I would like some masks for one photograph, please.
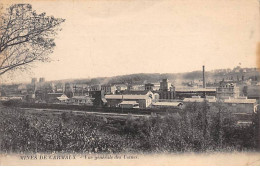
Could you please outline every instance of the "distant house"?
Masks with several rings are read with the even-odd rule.
[[[15,84],[11,85],[1,85],[1,92],[0,92],[1,94],[0,95],[5,96],[9,96],[22,95],[26,95],[27,92],[26,87],[25,85],[19,84]]]
[[[154,91],[159,91],[160,89],[160,83],[154,83],[153,90]]]
[[[117,92],[118,92],[122,91],[127,90],[127,85],[123,84],[117,84],[116,87]]]
[[[10,99],[8,97],[2,96],[0,97],[0,101],[8,101]]]
[[[64,92],[65,90],[65,84],[61,83],[57,83],[56,85],[55,83],[55,92],[59,93],[60,92]]]
[[[21,101],[25,98],[24,97],[23,95],[18,95],[16,96],[6,96],[8,97],[4,96],[0,97],[0,101],[7,101],[11,100],[16,101]]]
[[[78,105],[82,104],[87,105],[93,105],[93,103],[92,98],[91,98],[88,96],[72,96],[74,97],[70,98],[69,102],[73,104],[77,104]]]
[[[65,94],[61,93],[48,93],[47,96],[47,100],[45,100],[49,103],[52,103],[65,102],[69,99]]]
[[[69,98],[64,94],[59,97],[57,97],[58,101],[61,102],[67,102]]]
[[[150,83],[146,83],[148,84],[145,84],[145,90],[148,90],[153,91],[154,89],[154,84]]]
[[[70,84],[65,84],[65,92],[69,94],[72,98],[73,95],[74,96],[84,96],[88,94],[89,90],[88,86],[89,87],[87,84],[74,84],[68,85]],[[71,93],[73,93],[72,96]]]
[[[105,94],[115,94],[116,90],[116,86],[114,85],[102,85],[101,88],[102,91],[103,89],[104,93]]]
[[[101,85],[99,84],[95,85],[90,86],[90,91],[101,91]]]
[[[19,92],[23,95],[26,95],[27,93],[27,89],[25,84],[20,84],[18,87]]]
[[[128,90],[135,91],[141,91],[145,90],[145,86],[143,85],[139,85],[135,84],[137,85],[130,85],[128,86]]]

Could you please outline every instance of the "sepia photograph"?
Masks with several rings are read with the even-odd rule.
[[[155,166],[260,166],[260,160],[260,0],[254,0],[62,0],[0,0],[0,166]]]

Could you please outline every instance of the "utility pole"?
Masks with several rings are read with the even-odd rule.
[[[205,75],[205,66],[203,64],[203,71],[202,69],[203,73],[203,88],[206,88]]]
[[[206,87],[205,76],[205,68],[204,64],[202,68],[203,82],[203,89],[207,88]],[[206,99],[206,92],[204,90],[203,95]]]
[[[258,125],[257,128],[258,126],[257,133],[257,150],[260,151],[260,111],[258,108],[257,113],[258,118],[257,125]],[[258,60],[257,59],[257,63],[259,63],[260,55],[260,42],[258,42],[256,56]],[[259,15],[260,13],[260,1],[258,1],[259,5],[258,3],[259,7]]]
[[[121,103],[121,105],[122,110],[121,108],[122,112],[123,114],[123,107]],[[124,99],[123,98],[123,93],[122,96],[122,103]]]

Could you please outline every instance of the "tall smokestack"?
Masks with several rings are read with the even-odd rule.
[[[203,67],[203,88],[206,88],[205,77],[205,66],[203,65],[202,69]]]

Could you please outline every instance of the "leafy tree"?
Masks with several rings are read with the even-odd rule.
[[[9,7],[0,17],[0,75],[4,74],[4,73],[18,69],[23,70],[27,68],[30,63],[37,61],[49,61],[48,55],[53,52],[55,45],[54,40],[56,36],[59,29],[60,24],[66,20],[59,18],[55,18],[52,16],[46,16],[46,13],[37,14],[30,4],[14,4]]]

